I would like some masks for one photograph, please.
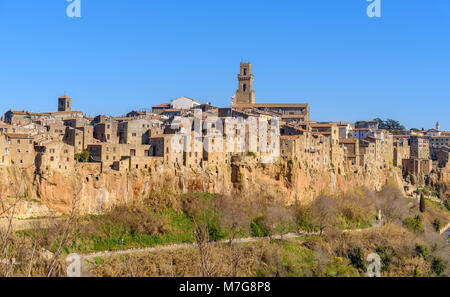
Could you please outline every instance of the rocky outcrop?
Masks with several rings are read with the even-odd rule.
[[[150,171],[134,170],[123,172],[108,170],[102,172],[94,167],[77,165],[73,172],[58,172],[54,171],[38,172],[28,172],[7,168],[0,171],[0,191],[1,197],[13,197],[19,195],[40,201],[42,207],[61,213],[69,213],[75,201],[79,202],[79,208],[82,213],[99,214],[117,205],[135,202],[142,198],[148,197],[149,193],[158,190],[163,191],[167,186],[179,193],[198,192],[221,193],[231,195],[239,195],[250,198],[257,196],[280,200],[289,204],[298,201],[308,202],[320,195],[343,193],[350,191],[356,187],[364,187],[374,190],[380,190],[384,184],[389,183],[403,189],[400,169],[393,168],[381,169],[370,171],[350,171],[339,174],[330,168],[320,170],[302,167],[298,164],[290,162],[282,162],[264,165],[250,156],[235,160],[230,164],[214,165],[199,169],[178,168],[162,166],[154,167]]]

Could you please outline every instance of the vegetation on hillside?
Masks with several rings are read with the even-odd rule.
[[[177,194],[168,189],[151,193],[141,201],[127,206],[119,206],[102,215],[75,216],[69,225],[64,221],[56,221],[50,228],[19,231],[11,234],[8,245],[9,256],[21,260],[9,274],[41,276],[48,274],[49,265],[54,262],[51,275],[64,275],[66,264],[62,259],[70,253],[84,254],[103,251],[115,251],[180,243],[197,243],[188,248],[90,259],[86,264],[86,275],[122,276],[365,276],[368,254],[377,252],[382,260],[382,274],[388,276],[427,276],[448,275],[449,254],[448,247],[438,232],[441,222],[448,222],[450,217],[448,211],[434,207],[427,207],[421,212],[420,204],[415,200],[406,198],[396,189],[386,186],[380,193],[360,189],[346,195],[335,197],[321,196],[309,204],[298,203],[294,205],[286,206],[273,197],[253,197],[249,199],[208,193],[188,194]],[[284,239],[284,234],[310,232],[310,236],[293,239]],[[261,237],[259,241],[240,243],[238,238]],[[51,256],[46,258],[41,249],[46,249]],[[60,257],[54,257],[60,251]]]

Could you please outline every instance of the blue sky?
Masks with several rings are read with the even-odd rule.
[[[237,76],[240,61],[252,61],[255,80],[256,101],[260,103],[310,103],[311,119],[319,121],[356,121],[379,117],[399,120],[408,127],[430,128],[439,120],[442,128],[450,129],[450,0],[382,0],[382,17],[377,20],[366,16],[367,0],[309,0],[275,1],[253,0],[242,1],[194,0],[189,1],[117,0],[81,0],[82,16],[79,20],[66,17],[66,8],[69,3],[64,0],[0,0],[0,114],[12,109],[39,111],[55,111],[57,97],[65,92],[73,98],[73,108],[90,115],[103,114],[121,115],[133,109],[147,108],[183,95],[205,102],[210,101],[219,106],[227,106],[237,87]]]

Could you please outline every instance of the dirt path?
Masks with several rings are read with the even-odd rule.
[[[43,218],[41,219],[12,219],[12,230],[14,231],[18,231],[31,229],[38,228],[48,228],[55,225],[56,222],[66,219],[62,218]],[[7,218],[0,218],[0,229],[7,229],[9,225],[9,219]]]
[[[176,244],[159,246],[144,248],[132,249],[117,251],[111,251],[94,253],[81,255],[84,259],[90,259],[98,257],[106,257],[118,255],[124,255],[136,253],[149,252],[164,251],[180,249],[188,248],[192,248],[196,246],[195,243],[184,243],[182,244]],[[234,243],[245,243],[256,242],[264,240],[273,239],[292,239],[299,238],[312,235],[318,235],[318,233],[290,233],[282,236],[278,235],[270,237],[255,237],[241,238],[233,240]],[[220,244],[227,243],[228,240],[215,241],[214,244]]]

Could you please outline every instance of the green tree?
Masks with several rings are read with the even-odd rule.
[[[423,212],[421,213],[425,212],[426,208],[425,205],[425,201],[423,193],[422,193],[420,197],[420,212]]]
[[[89,162],[90,158],[90,155],[88,151],[82,151],[84,152],[75,154],[75,158],[78,162],[82,162],[84,163]]]

